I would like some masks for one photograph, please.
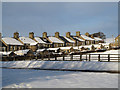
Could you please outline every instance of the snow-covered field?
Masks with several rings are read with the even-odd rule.
[[[36,70],[32,70],[16,69],[3,69],[3,74],[2,83],[4,88],[117,88],[118,86],[118,74],[101,73],[96,73],[80,72],[64,71],[52,71]]]
[[[102,73],[82,72],[64,71],[52,71],[42,70],[24,69],[3,69],[2,74],[2,83],[3,87],[8,88],[117,88],[118,86],[118,74],[106,73]],[[4,62],[0,62],[2,65],[1,67],[16,68],[31,68],[50,69],[62,69],[79,70],[85,70],[110,71],[119,71],[118,68],[118,64],[120,64],[120,63],[116,62],[109,62],[87,61],[37,61],[31,60],[33,61],[14,61]],[[109,50],[111,51],[102,52],[102,54],[118,54],[119,51],[117,50]]]
[[[91,62],[87,61],[11,61],[7,62],[2,62],[2,67],[13,68],[33,68],[48,69],[62,69],[77,70],[93,70],[108,71],[118,71],[118,62],[104,62],[90,61]]]

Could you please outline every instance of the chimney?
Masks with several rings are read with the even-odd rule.
[[[94,39],[94,36],[92,34],[91,37],[92,38]]]
[[[89,37],[89,33],[87,32],[84,34]]]
[[[59,32],[56,32],[55,35],[56,38],[59,38]]]
[[[80,36],[80,31],[77,31],[76,34],[76,36]]]
[[[70,32],[67,32],[66,34],[66,38],[67,36],[69,39],[70,35]]]
[[[32,32],[29,33],[29,38],[34,39],[34,33]]]
[[[43,32],[43,38],[46,38],[47,36],[47,32]]]
[[[19,33],[17,32],[14,33],[14,38],[17,39],[19,38]]]

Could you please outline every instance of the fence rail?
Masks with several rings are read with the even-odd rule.
[[[47,61],[45,60],[50,61],[91,61],[106,62],[120,62],[120,54],[80,54],[78,55],[46,55],[32,56],[22,56],[8,57],[4,57],[3,55],[2,60],[3,61],[15,61],[30,60],[43,60]]]

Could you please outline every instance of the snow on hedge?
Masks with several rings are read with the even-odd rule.
[[[115,71],[118,71],[118,62],[104,62],[90,61],[92,62],[86,61],[10,61],[6,62],[2,62],[2,67],[17,68],[33,68],[48,69],[63,69],[78,70],[101,70],[110,71],[108,70],[113,71],[111,70]]]

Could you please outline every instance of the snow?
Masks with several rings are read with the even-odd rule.
[[[30,49],[26,49],[24,50],[20,50],[13,52],[16,54],[21,56],[27,54],[29,50]]]
[[[80,41],[86,41],[77,37],[73,37]]]
[[[0,51],[0,55],[7,55],[7,56],[11,54],[12,52],[13,51],[3,52]]]
[[[101,38],[95,37],[94,36],[95,41],[103,41]]]
[[[33,68],[48,69],[63,69],[78,70],[98,70],[102,71],[100,70],[105,71],[118,71],[118,62],[104,62],[90,61],[91,62],[87,61],[9,61],[7,62],[2,62],[2,67],[6,67],[19,68]]]
[[[2,84],[3,88],[118,88],[118,74],[100,73],[84,72],[80,72],[62,71],[52,71],[38,70],[34,70],[16,69],[3,69],[2,72]]]
[[[45,42],[41,39],[39,37],[35,37],[35,40],[39,43],[47,44],[45,43],[47,42]]]
[[[45,51],[45,49],[38,49],[37,52],[41,52]]]
[[[53,36],[47,38],[54,43],[64,43],[64,42],[55,37],[51,37]]]
[[[76,42],[66,37],[64,37],[65,39],[71,43],[75,43]]]
[[[60,48],[47,48],[47,50],[49,50],[52,51],[50,50],[57,52],[57,50]]]
[[[17,40],[13,38],[7,37],[1,39],[8,45],[24,45],[22,43]]]
[[[86,40],[93,40],[91,41],[95,40],[85,35],[81,35],[81,37],[82,37]]]
[[[20,40],[25,44],[36,45],[38,43],[28,37],[19,37]]]

